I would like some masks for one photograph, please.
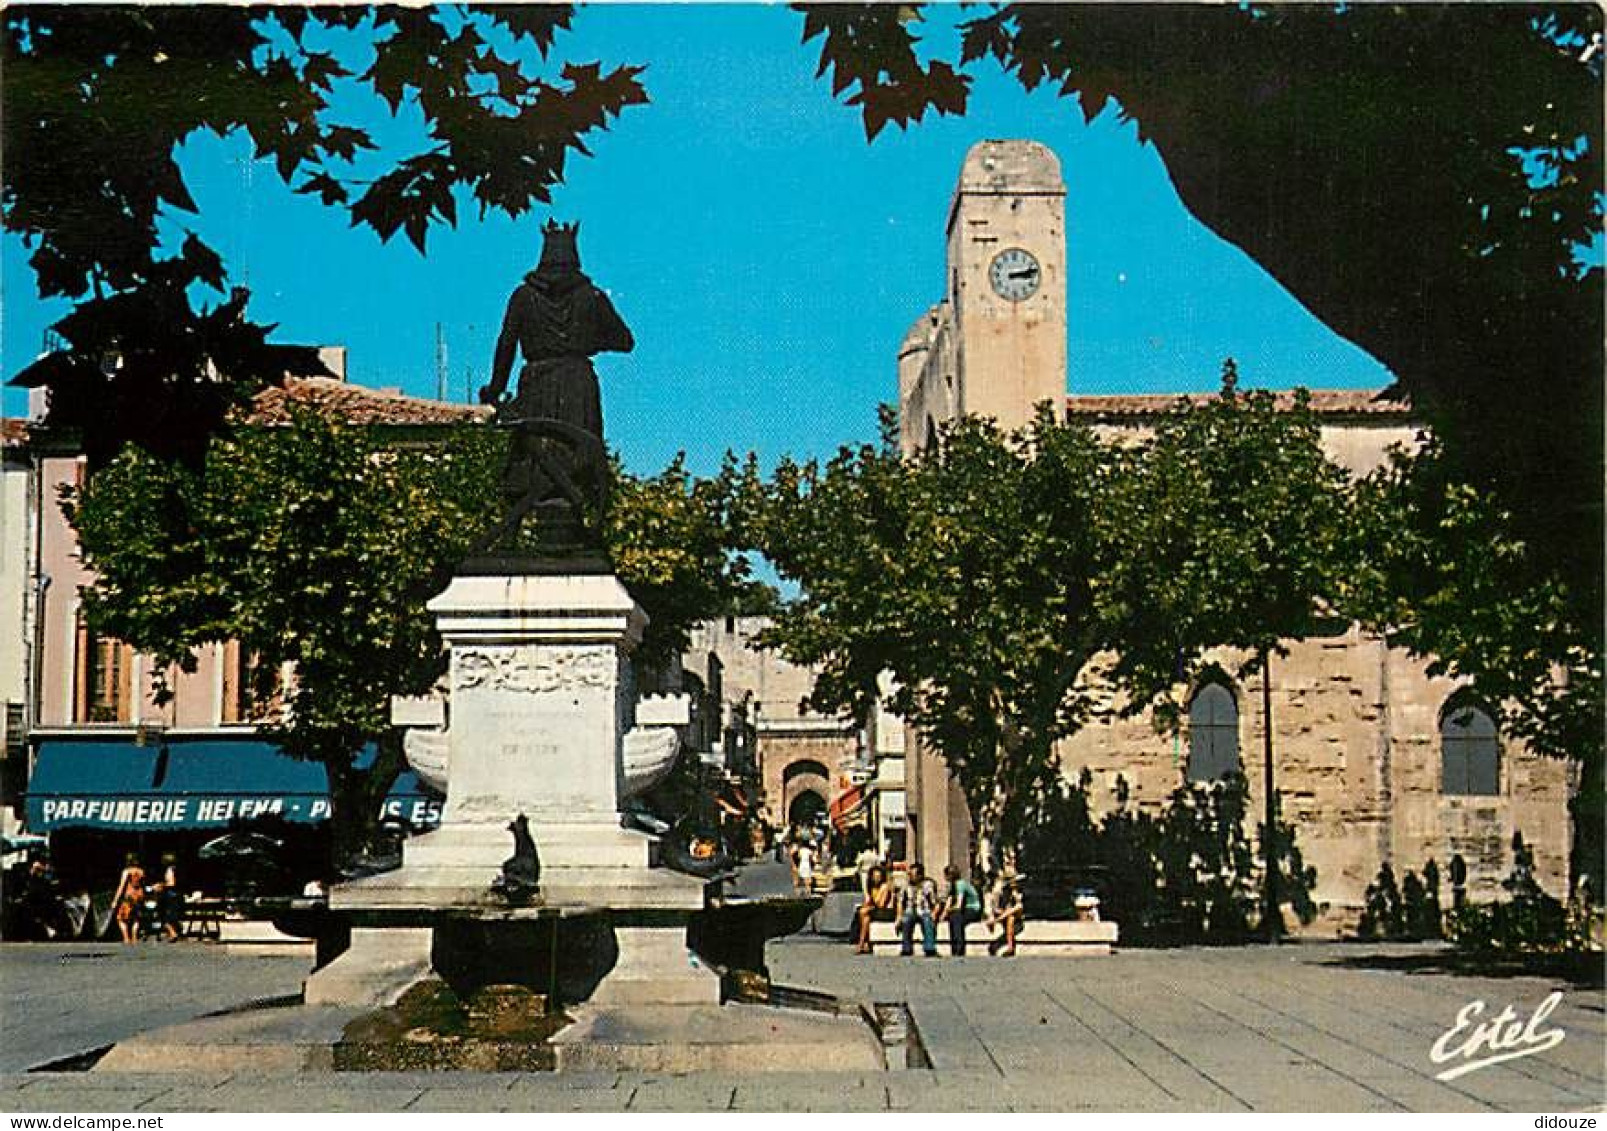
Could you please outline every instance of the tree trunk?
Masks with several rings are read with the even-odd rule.
[[[1264,877],[1263,926],[1268,942],[1276,944],[1282,931],[1279,889],[1278,814],[1273,747],[1273,726],[1270,669],[1270,649],[1262,648],[1260,657],[1262,682],[1265,825],[1263,839]]]
[[[348,871],[373,833],[376,823],[374,816],[366,802],[365,776],[352,767],[348,755],[325,763],[329,786],[330,809],[329,824],[329,852],[328,869],[332,878],[337,878]]]
[[[1572,850],[1570,890],[1582,896],[1581,887],[1587,889],[1593,905],[1601,906],[1607,889],[1603,882],[1607,869],[1607,851],[1604,847],[1604,831],[1607,827],[1607,793],[1604,789],[1603,748],[1597,743],[1588,748],[1579,761],[1580,775],[1579,784],[1569,806],[1574,828]]]
[[[374,763],[364,771],[354,765],[354,755],[347,750],[324,761],[329,786],[330,806],[330,871],[337,875],[348,870],[373,843],[379,826],[382,805],[399,771],[401,761],[400,742],[391,735],[378,740],[378,751]]]

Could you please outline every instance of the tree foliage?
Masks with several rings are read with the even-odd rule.
[[[651,617],[637,654],[645,664],[658,665],[685,652],[690,627],[697,621],[747,604],[763,605],[771,590],[753,578],[747,557],[729,551],[730,493],[727,475],[704,479],[688,474],[682,452],[658,475],[636,478],[616,464],[603,525],[605,542],[617,576]]]
[[[817,78],[830,74],[832,94],[860,111],[868,140],[872,140],[890,123],[901,128],[922,121],[929,109],[945,115],[965,112],[971,79],[944,61],[921,62],[917,48],[920,41],[913,28],[920,22],[919,6],[884,4],[797,4],[804,17],[803,42],[821,38]]]
[[[389,447],[364,429],[349,428],[311,412],[298,412],[288,427],[248,429],[212,445],[204,469],[193,470],[130,448],[95,476],[66,507],[95,584],[83,594],[88,623],[154,657],[158,676],[170,665],[193,672],[198,646],[234,640],[254,659],[259,703],[274,690],[267,683],[285,662],[296,666],[282,718],[264,720],[265,733],[292,755],[319,761],[329,773],[337,854],[351,850],[401,766],[400,744],[389,724],[390,696],[426,693],[441,672],[441,643],[422,607],[492,513],[495,482],[490,429],[464,430],[429,448]],[[365,743],[380,740],[380,755],[368,773],[355,771],[354,756]]]
[[[1422,941],[1442,938],[1444,934],[1444,916],[1440,906],[1438,865],[1432,858],[1424,865],[1421,878],[1409,869],[1398,887],[1393,869],[1388,862],[1382,864],[1373,883],[1369,884],[1364,897],[1364,907],[1356,928],[1357,937],[1364,939],[1385,939],[1395,941]]]
[[[243,290],[208,308],[193,302],[203,289],[224,294],[227,265],[184,221],[197,208],[174,153],[194,134],[245,135],[286,184],[348,214],[386,241],[400,231],[422,252],[432,225],[455,224],[460,200],[517,215],[548,198],[571,153],[587,153],[585,139],[628,106],[646,101],[637,67],[566,62],[539,78],[530,54],[546,57],[573,16],[569,6],[420,7],[345,5],[311,7],[11,6],[3,14],[0,75],[7,174],[0,196],[5,228],[27,244],[41,295],[77,304],[56,327],[65,344],[18,373],[15,383],[49,388],[52,425],[79,429],[93,467],[104,466],[126,441],[199,467],[208,437],[260,386],[322,369],[313,352],[268,344],[271,329],[248,318]],[[360,122],[365,91],[396,115],[405,104],[423,114],[426,135],[413,148],[386,153]],[[183,228],[182,238],[164,238],[163,226]]]
[[[1179,400],[1155,425],[1153,436],[1134,447],[1106,505],[1111,555],[1097,586],[1104,616],[1110,622],[1119,654],[1109,677],[1129,695],[1129,711],[1156,708],[1160,722],[1175,727],[1185,706],[1174,697],[1195,684],[1210,650],[1231,647],[1247,656],[1240,676],[1268,654],[1283,655],[1286,641],[1311,635],[1342,603],[1343,582],[1351,575],[1347,477],[1322,451],[1319,424],[1302,389],[1283,407],[1269,391],[1237,391],[1235,366],[1228,361],[1221,396]]]
[[[1052,778],[1054,740],[1073,731],[1095,703],[1074,683],[1103,640],[1089,585],[1098,572],[1099,546],[1094,512],[1110,467],[1090,432],[1043,420],[1026,432],[1006,436],[986,422],[967,420],[947,428],[937,444],[910,460],[900,459],[890,419],[880,445],[845,448],[826,465],[783,463],[764,484],[750,470],[734,534],[801,586],[801,597],[784,607],[759,639],[801,664],[819,666],[810,704],[818,710],[866,716],[877,699],[877,678],[889,671],[898,684],[890,705],[938,748],[980,819],[1008,830],[1028,799]]]
[[[401,765],[400,738],[389,722],[390,698],[428,693],[445,669],[442,642],[424,605],[497,520],[506,435],[495,429],[470,424],[407,437],[348,425],[309,411],[298,411],[286,427],[246,427],[213,444],[201,470],[128,449],[65,502],[86,564],[96,575],[83,604],[91,625],[155,657],[158,679],[168,666],[194,671],[198,646],[235,640],[255,661],[257,701],[284,694],[284,717],[264,720],[265,733],[293,756],[319,761],[329,773],[337,860],[355,849]],[[619,575],[653,619],[643,649],[654,655],[678,648],[690,623],[716,612],[746,577],[746,564],[720,552],[720,518],[711,486],[688,477],[678,461],[660,476],[642,480],[618,471],[606,521]],[[376,763],[359,771],[353,757],[370,741],[381,748]],[[271,682],[283,663],[295,667],[290,688],[277,690]]]

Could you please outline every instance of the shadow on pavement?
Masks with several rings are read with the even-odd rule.
[[[1604,985],[1604,956],[1599,953],[1569,954],[1537,954],[1514,956],[1467,954],[1448,949],[1402,954],[1371,951],[1339,956],[1323,961],[1321,965],[1340,968],[1385,970],[1411,974],[1450,974],[1491,978],[1530,977],[1554,978],[1567,983],[1574,989],[1601,989]]]

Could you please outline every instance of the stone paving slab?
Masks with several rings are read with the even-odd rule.
[[[631,1085],[629,1099],[624,1110],[635,1112],[718,1112],[731,1110],[740,1081],[728,1073],[700,1074],[646,1078]]]
[[[864,1002],[906,1001],[938,1071],[824,1071],[802,1062],[796,1071],[758,1073],[614,1071],[570,1074],[177,1072],[0,1074],[0,1111],[111,1112],[186,1110],[539,1111],[1157,1111],[1244,1110],[1579,1111],[1606,1108],[1607,1015],[1602,992],[1535,977],[1493,978],[1383,968],[1375,961],[1415,953],[1404,949],[1306,945],[1225,950],[1125,951],[1098,962],[1022,958],[1011,961],[856,959],[845,946],[790,940],[770,948],[771,973],[782,984],[816,987]],[[1469,1000],[1531,1009],[1558,987],[1564,998],[1551,1019],[1569,1034],[1556,1048],[1442,1083],[1427,1050]],[[234,963],[246,963],[235,988],[256,987],[266,959],[162,961],[133,955],[102,959],[95,980],[73,963],[39,963],[22,1002],[59,1023],[63,1015],[46,990],[51,976],[77,990],[98,979],[120,980],[121,960],[149,979],[136,1001],[150,1003],[160,978],[216,972],[227,985]],[[49,1032],[94,1035],[138,1026],[137,1016],[90,1016]],[[105,1009],[103,995],[74,1002],[75,1009]],[[8,1033],[27,1029],[27,1015],[8,1020]]]
[[[1095,1036],[1117,1050],[1163,1095],[1183,1109],[1211,1111],[1248,1111],[1249,1105],[1202,1071],[1174,1046],[1176,1039],[1172,1034],[1153,1034],[1133,1024],[1131,1007],[1101,999],[1088,985],[1059,987],[1049,992],[1051,999],[1086,1025]]]
[[[0,953],[0,1072],[18,1071],[108,1045],[158,1026],[177,1023],[248,1001],[297,994],[310,965],[310,957],[227,953],[217,945],[195,942],[164,944],[152,942],[126,947],[115,944],[3,944]]]
[[[1091,1090],[1109,1107],[1179,1106],[1185,1109],[1334,1110],[1568,1110],[1604,1107],[1603,991],[1555,984],[1544,978],[1488,978],[1384,968],[1394,959],[1433,956],[1428,948],[1368,948],[1342,944],[1124,952],[1095,964],[1025,958],[981,970],[964,960],[880,962],[873,976],[862,960],[830,946],[792,944],[771,951],[774,978],[852,996],[872,987],[879,1000],[943,993],[971,1026],[948,1022],[933,1027],[928,1049],[938,1061],[949,1038],[978,1039],[1011,1082],[1015,1106],[1036,1106],[1046,1094],[1069,1107],[1082,1107]],[[1552,1019],[1570,1034],[1562,1045],[1543,1054],[1490,1067],[1448,1083],[1439,1081],[1428,1050],[1467,1002],[1482,997],[1495,1013],[1507,1001],[1536,1006],[1556,987],[1564,1000]]]
[[[290,1112],[364,1112],[374,1110],[406,1110],[426,1089],[413,1086],[395,1086],[385,1089],[356,1089],[345,1086],[342,1077],[317,1079],[301,1074],[283,1078],[271,1089],[258,1085],[232,1083],[209,1089],[174,1089],[141,1107],[150,1110],[203,1110],[233,1112],[263,1110],[265,1103],[271,1110]]]
[[[940,1072],[990,1071],[1000,1073],[1000,1067],[978,1034],[970,1017],[950,994],[922,994],[912,996],[908,1002],[912,1020],[934,1070]]]
[[[33,1088],[23,1091],[0,1093],[0,1111],[22,1113],[44,1113],[73,1112],[87,1114],[126,1113],[138,1110],[159,1110],[148,1105],[158,1099],[174,1094],[175,1088],[133,1085],[117,1088],[89,1088],[72,1086],[70,1081],[61,1085]],[[176,1105],[164,1110],[200,1110]]]
[[[1440,1069],[1427,1056],[1434,1040],[1453,1023],[1460,1008],[1477,998],[1487,1004],[1486,1018],[1512,1002],[1525,1017],[1555,988],[1563,991],[1562,1005],[1549,1019],[1571,1035],[1545,1055],[1507,1062],[1446,1083],[1430,1080],[1430,1095],[1452,1093],[1483,1108],[1521,1109],[1527,1099],[1540,1108],[1549,1102],[1600,1103],[1602,1074],[1601,995],[1557,986],[1542,979],[1436,979],[1368,971],[1368,992],[1359,992],[1349,976],[1306,969],[1295,987],[1287,972],[1278,973],[1245,995],[1272,992],[1297,993],[1295,1008],[1312,1024],[1363,1026],[1371,1033],[1392,1035],[1392,1049],[1380,1054],[1405,1070],[1433,1074]]]
[[[887,1100],[885,1086],[886,1074],[820,1074],[796,1073],[783,1075],[774,1080],[757,1081],[750,1079],[738,1080],[730,1109],[739,1111],[792,1112],[885,1111]]]

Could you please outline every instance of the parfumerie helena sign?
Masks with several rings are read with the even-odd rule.
[[[217,796],[150,797],[58,796],[28,799],[29,827],[39,832],[66,827],[102,827],[159,831],[230,826],[233,822],[272,818],[301,823],[316,823],[329,819],[330,799],[314,795],[296,794],[250,797],[221,795]],[[381,816],[401,820],[416,828],[431,828],[440,822],[441,801],[422,797],[390,797],[381,806]]]
[[[314,762],[294,759],[272,744],[253,738],[185,737],[148,745],[121,738],[97,739],[74,737],[41,741],[26,797],[27,824],[35,833],[70,827],[142,831],[224,828],[258,819],[314,825],[329,819],[331,808],[326,771]],[[433,791],[427,791],[410,771],[398,776],[381,807],[381,817],[404,821],[418,830],[439,823],[441,802]],[[375,751],[370,747],[356,753],[355,766],[371,765]]]

